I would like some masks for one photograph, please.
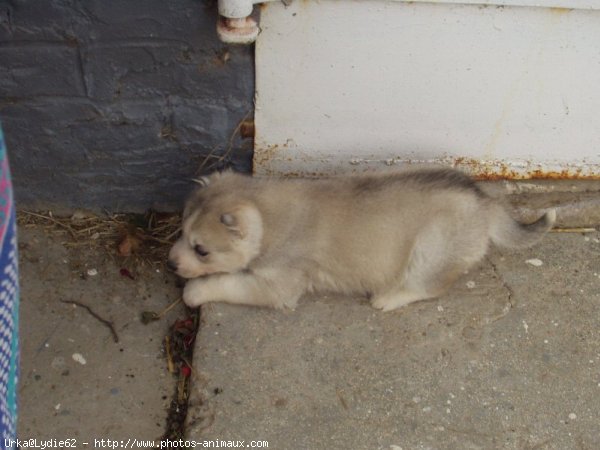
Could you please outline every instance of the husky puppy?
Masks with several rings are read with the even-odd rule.
[[[480,190],[473,180],[461,172],[448,169],[429,169],[392,174],[315,180],[254,178],[230,172],[215,174],[202,179],[202,186],[191,196],[184,211],[182,235],[170,251],[168,266],[182,277],[189,278],[182,297],[188,306],[195,307],[208,302],[220,301],[238,304],[294,308],[304,292],[329,291],[370,296],[372,307],[389,311],[415,301],[436,297],[444,293],[460,275],[484,257],[490,242],[503,247],[521,247],[535,244],[552,226],[557,215],[553,209],[532,224],[523,224],[514,220],[500,204]]]

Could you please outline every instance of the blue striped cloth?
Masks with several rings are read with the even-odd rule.
[[[17,383],[19,372],[19,346],[18,331],[19,299],[16,218],[11,179],[4,138],[0,128],[0,436],[2,440],[0,448],[15,448],[11,440],[16,439],[17,411]]]

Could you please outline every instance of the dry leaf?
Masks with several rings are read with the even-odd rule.
[[[129,256],[134,253],[139,249],[141,242],[139,238],[134,235],[128,233],[124,237],[119,244],[118,248],[118,252],[120,256]]]

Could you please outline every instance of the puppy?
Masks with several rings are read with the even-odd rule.
[[[188,306],[195,307],[208,302],[221,301],[238,304],[294,308],[304,292],[329,291],[370,296],[372,307],[388,312],[411,302],[441,296],[459,276],[484,257],[490,242],[505,247],[521,247],[535,244],[552,226],[557,215],[553,209],[532,224],[523,224],[514,220],[499,203],[480,190],[471,178],[458,171],[447,169],[431,169],[383,175],[313,180],[289,179],[259,179],[230,172],[215,174],[201,180],[203,185],[191,196],[184,210],[182,235],[170,251],[168,266],[180,276],[191,279],[185,287],[183,298]]]

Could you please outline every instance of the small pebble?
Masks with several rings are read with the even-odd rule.
[[[469,289],[473,289],[475,287],[476,283],[473,281],[469,281],[466,283],[466,287]]]
[[[543,265],[543,262],[539,259],[535,258],[533,259],[529,259],[525,261],[528,264],[538,267]]]
[[[577,417],[575,413],[570,413],[568,416],[570,420],[575,420]]]
[[[79,353],[75,353],[72,355],[72,359],[80,364],[85,365],[87,362],[85,358]]]
[[[93,268],[94,269],[90,269],[87,271],[87,275],[90,276],[96,276],[98,273],[97,269]]]

